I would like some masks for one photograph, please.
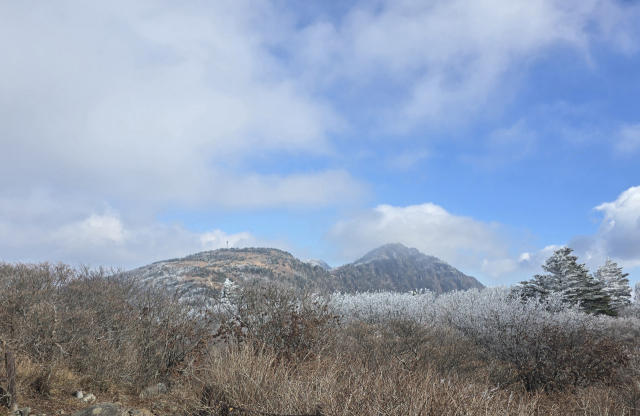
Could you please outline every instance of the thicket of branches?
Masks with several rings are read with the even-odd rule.
[[[105,391],[112,385],[143,386],[168,377],[171,371],[186,366],[196,352],[204,348],[214,329],[206,309],[181,301],[179,293],[170,293],[160,288],[141,285],[117,271],[104,269],[73,268],[65,264],[13,264],[1,263],[0,268],[0,340],[5,348],[15,350],[31,367],[29,388],[40,394],[49,395],[53,388],[84,388]],[[59,385],[67,371],[75,372],[82,379],[72,378],[72,382],[83,385]]]
[[[20,395],[56,400],[77,388],[94,391],[100,399],[109,400],[121,393],[134,397],[143,389],[160,381],[170,386],[164,402],[180,405],[169,410],[154,407],[157,414],[216,414],[218,400],[270,413],[309,414],[316,404],[323,403],[331,415],[424,415],[637,414],[640,406],[639,367],[640,315],[636,304],[617,306],[618,317],[587,313],[579,302],[568,302],[565,293],[550,291],[543,296],[524,296],[509,286],[435,295],[431,293],[391,293],[335,294],[328,298],[259,279],[239,287],[228,281],[219,300],[205,302],[138,282],[116,271],[46,264],[0,264],[0,341],[17,352]]]

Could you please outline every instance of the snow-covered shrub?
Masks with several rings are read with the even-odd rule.
[[[333,295],[330,304],[346,319],[352,321],[359,320],[369,323],[391,322],[404,320],[440,328],[450,328],[461,333],[483,351],[485,358],[489,360],[499,360],[512,366],[518,378],[527,389],[559,389],[568,385],[583,386],[594,382],[611,380],[618,367],[626,365],[627,358],[620,343],[602,336],[594,325],[598,318],[585,313],[578,304],[566,303],[560,293],[550,293],[544,298],[523,298],[510,287],[494,287],[481,290],[473,289],[462,292],[452,292],[436,297],[431,293],[417,294],[371,293],[351,295]]]
[[[634,317],[638,319],[640,319],[640,302],[636,301],[626,306],[621,307],[618,311],[618,316],[622,318],[630,317]]]
[[[373,324],[394,320],[409,320],[424,323],[429,323],[433,321],[435,312],[434,307],[435,293],[428,291],[403,293],[391,292],[369,292],[353,294],[335,294],[329,297],[329,305],[345,321],[361,321]]]
[[[449,325],[461,331],[468,336],[478,340],[486,339],[489,344],[492,339],[508,334],[518,334],[533,330],[543,323],[548,323],[553,321],[562,322],[567,325],[587,319],[586,315],[580,311],[577,306],[564,303],[559,295],[552,294],[543,299],[536,298],[522,299],[508,287],[501,286],[486,288],[482,290],[473,289],[466,291],[452,292],[439,296],[433,304],[437,323]]]
[[[447,294],[438,298],[435,305],[439,321],[447,323],[467,336],[484,349],[487,356],[513,365],[520,380],[528,390],[545,389],[559,389],[569,386],[585,386],[595,382],[610,382],[621,368],[628,364],[628,356],[620,341],[604,336],[594,324],[603,320],[583,312],[579,304],[564,304],[561,294],[550,293],[544,299],[536,298],[521,299],[507,286]]]

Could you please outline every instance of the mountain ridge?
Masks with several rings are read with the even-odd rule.
[[[393,243],[376,248],[354,262],[333,268],[320,259],[300,260],[288,252],[273,248],[226,248],[196,253],[184,257],[155,262],[127,272],[130,276],[135,276],[146,282],[179,288],[193,293],[212,294],[219,293],[226,278],[240,284],[248,279],[261,278],[277,281],[304,289],[323,293],[380,291],[385,290],[403,292],[424,289],[442,293],[453,290],[464,290],[475,287],[480,288],[485,287],[474,278],[466,275],[438,258],[421,253],[416,249]]]

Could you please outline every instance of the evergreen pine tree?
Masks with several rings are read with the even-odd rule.
[[[609,296],[611,305],[615,309],[630,303],[631,295],[631,287],[629,286],[628,273],[622,273],[622,267],[618,267],[617,264],[608,259],[604,265],[599,267],[597,271],[594,273],[594,277],[603,284],[605,293]]]
[[[522,295],[527,298],[539,297],[544,298],[557,289],[557,282],[555,282],[552,275],[536,275],[530,280],[520,282],[519,289]]]
[[[598,313],[613,314],[608,294],[604,290],[605,284],[592,276],[586,266],[577,262],[578,257],[572,254],[573,249],[566,246],[555,251],[552,256],[547,259],[542,267],[546,274],[534,276],[532,280],[521,282],[520,289],[523,296],[528,297],[534,296],[545,297],[552,293],[560,293],[565,302],[573,304],[580,303],[582,309],[589,313]]]

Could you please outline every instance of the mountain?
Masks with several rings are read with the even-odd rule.
[[[322,260],[318,259],[310,259],[306,260],[302,260],[302,262],[309,264],[313,266],[318,266],[326,270],[330,270],[332,268],[327,263]]]
[[[427,289],[439,294],[456,290],[462,290],[485,287],[473,277],[466,275],[440,259],[421,253],[416,248],[408,248],[400,244],[387,244],[368,253],[353,263],[331,269],[330,273],[337,278],[341,285],[348,292],[377,290],[406,292],[412,290]]]
[[[299,260],[287,252],[271,248],[231,248],[202,252],[180,258],[161,261],[130,271],[129,275],[135,276],[145,281],[150,281],[170,287],[179,287],[190,292],[215,293],[220,290],[224,281],[228,278],[236,283],[240,283],[247,279],[260,277],[272,280],[276,280],[302,288],[320,292],[341,290],[341,287],[336,285],[337,280],[320,265],[309,264]]]
[[[264,278],[289,284],[300,288],[323,293],[341,292],[392,291],[406,292],[413,290],[427,289],[437,293],[483,287],[475,278],[466,275],[438,258],[420,253],[417,249],[406,247],[400,244],[388,244],[370,252],[353,263],[333,268],[321,260],[300,260],[287,252],[271,248],[220,249],[198,253],[181,258],[161,261],[127,272],[145,281],[194,293],[211,294],[219,293],[226,278],[238,283],[253,278]]]

